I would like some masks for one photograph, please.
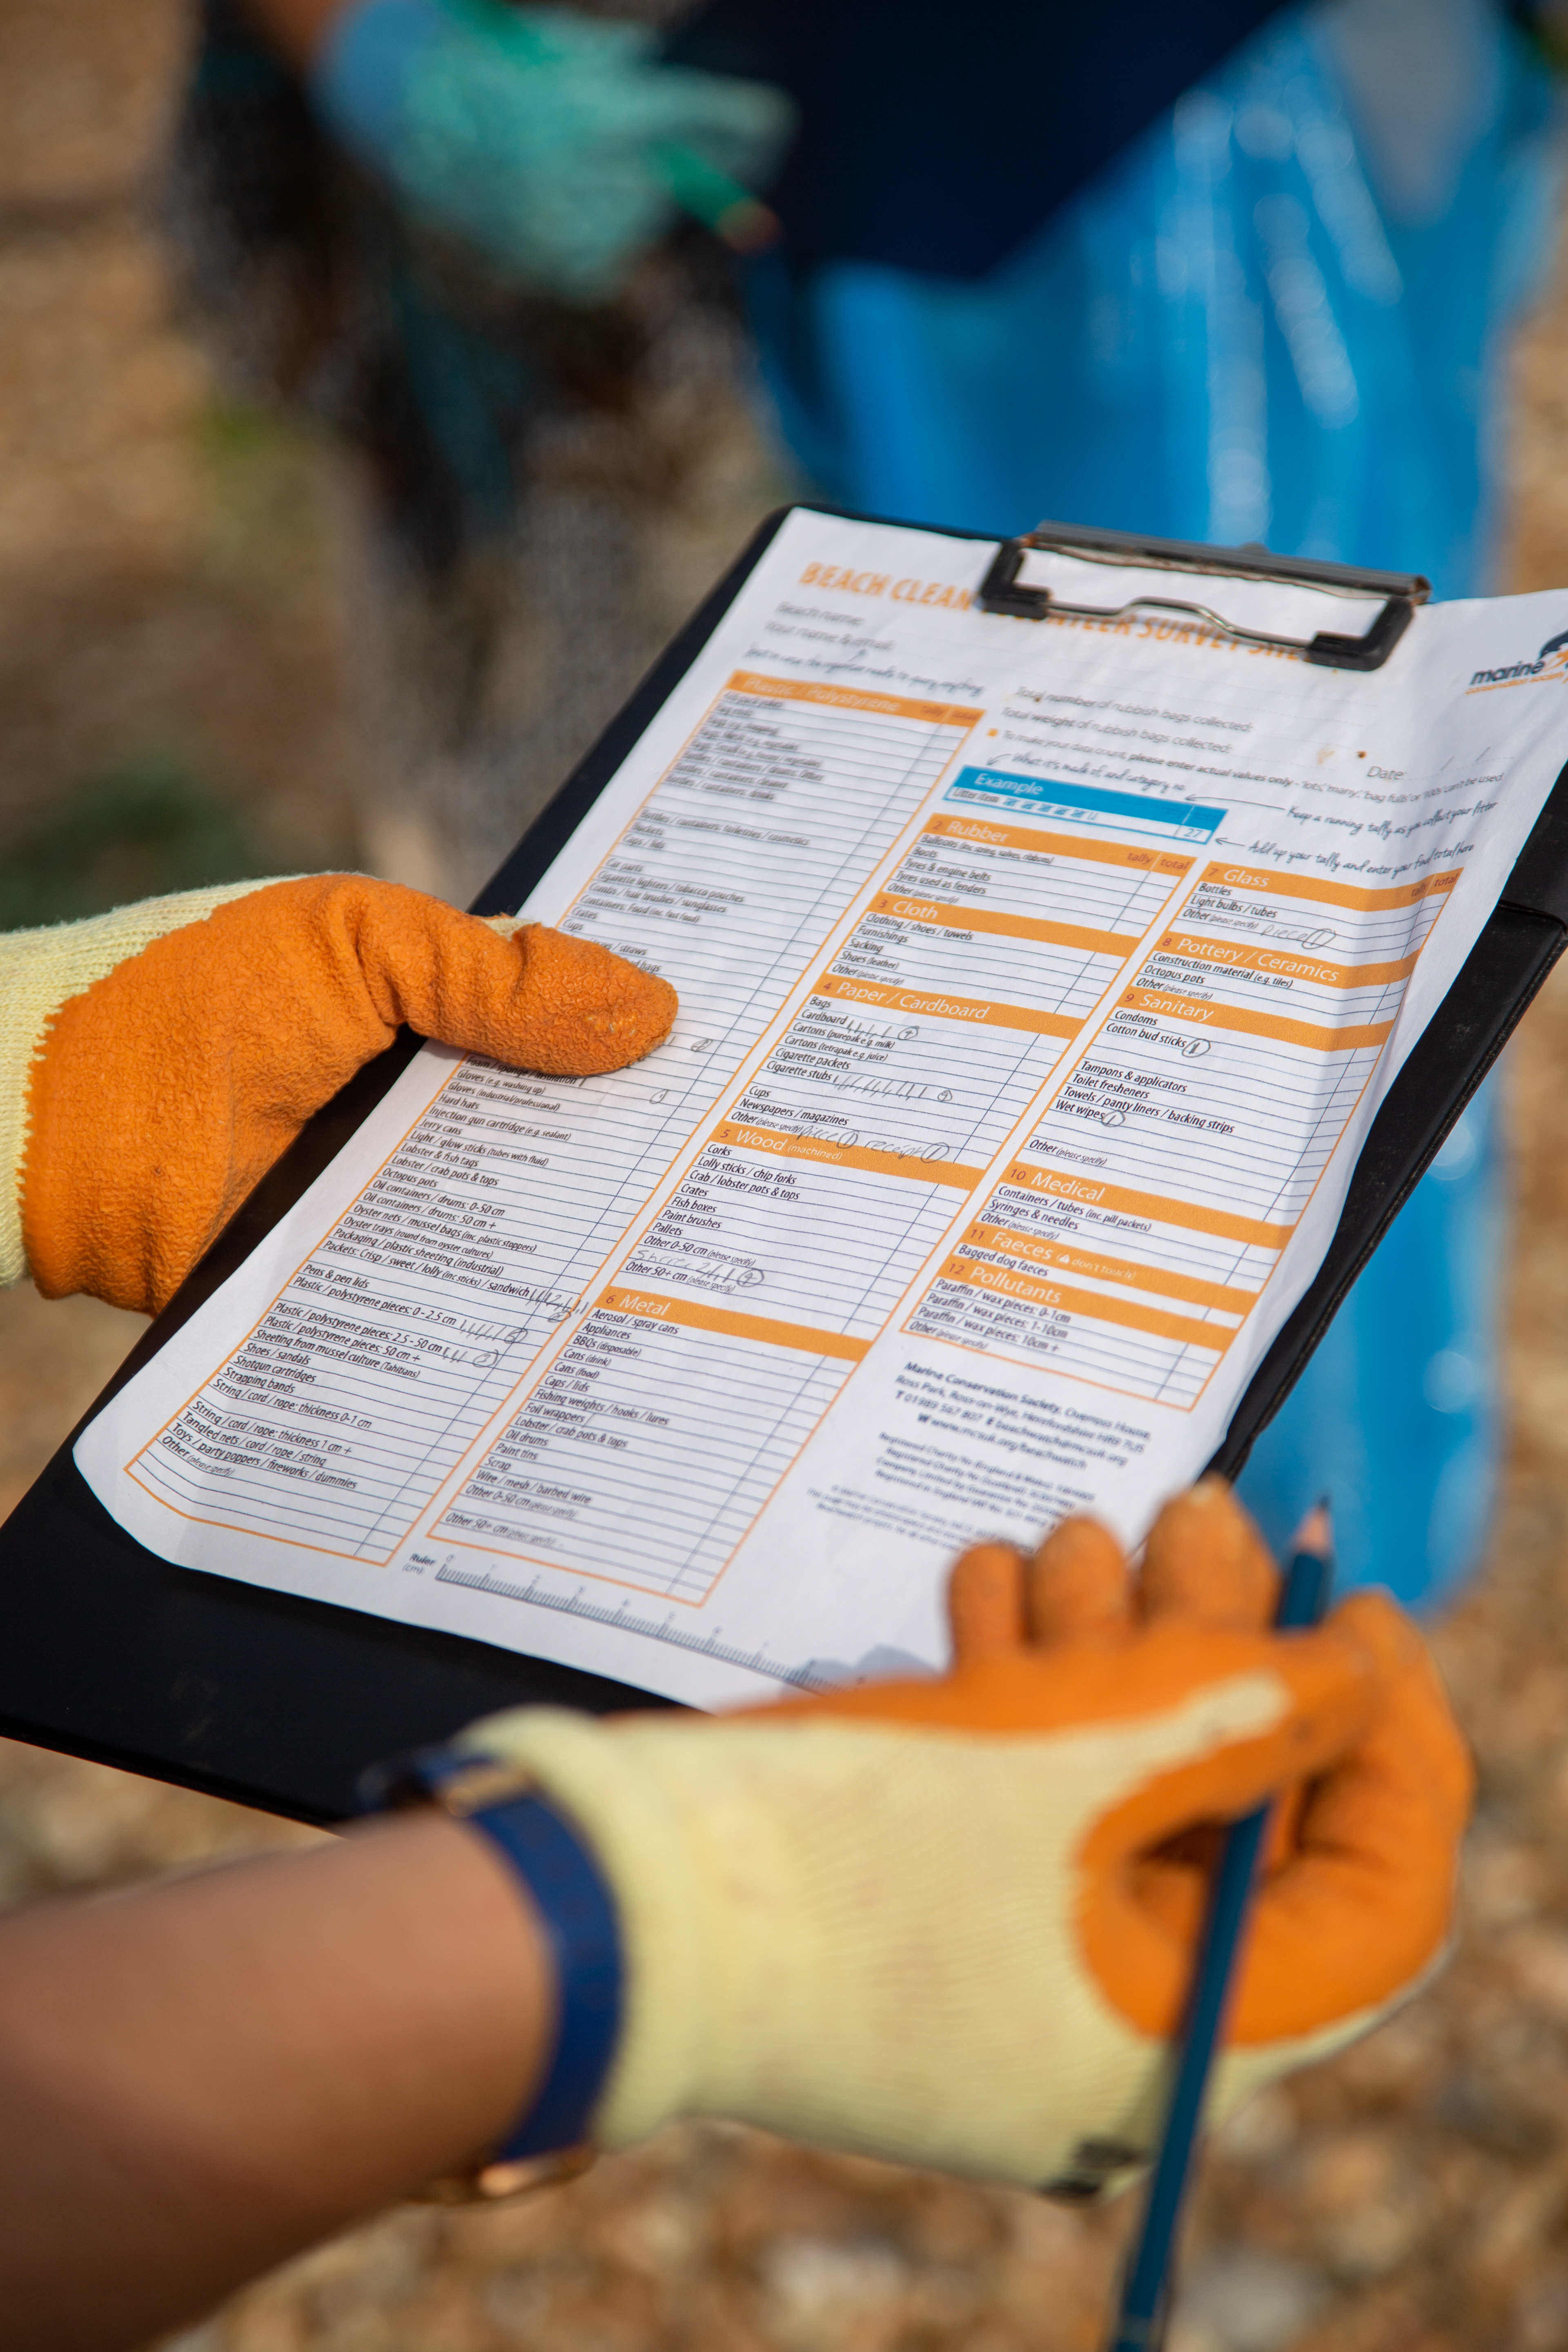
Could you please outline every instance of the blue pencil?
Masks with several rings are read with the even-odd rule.
[[[1164,2334],[1170,2261],[1191,2169],[1213,2056],[1221,2031],[1270,1808],[1265,1807],[1237,1822],[1228,1833],[1213,1890],[1164,2134],[1152,2174],[1142,2231],[1127,2272],[1109,2352],[1156,2352]],[[1320,1542],[1321,1548],[1298,1549],[1284,1579],[1275,1622],[1279,1628],[1303,1628],[1319,1622],[1326,1609],[1333,1570],[1328,1549],[1326,1512],[1319,1512],[1298,1540]]]

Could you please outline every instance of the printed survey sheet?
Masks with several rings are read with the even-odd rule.
[[[1131,1541],[1212,1454],[1250,1376],[1321,1262],[1376,1106],[1481,929],[1563,761],[1568,594],[1426,608],[1380,672],[1338,672],[1147,610],[1104,624],[984,615],[974,600],[994,545],[795,510],[699,656],[521,910],[661,971],[681,1000],[671,1038],[643,1064],[601,1079],[553,1080],[427,1045],[292,1212],[82,1434],[75,1459],[113,1517],[167,1560],[561,1661],[702,1706],[942,1662],[942,1587],[955,1551],[983,1535],[1033,1542],[1064,1512],[1096,1510]],[[1359,633],[1378,606],[1262,583],[1205,581],[1204,598],[1238,625]],[[1039,559],[1073,600],[1116,605],[1139,582],[1103,564]]]

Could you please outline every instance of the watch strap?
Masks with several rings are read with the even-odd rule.
[[[563,1815],[516,1768],[471,1750],[438,1746],[417,1750],[370,1769],[361,1780],[361,1801],[367,1811],[434,1804],[484,1834],[521,1882],[550,1946],[557,1988],[557,2022],[551,2057],[531,2108],[487,2163],[493,2169],[582,2148],[615,2053],[624,2006],[624,1973],[619,1924],[613,1894],[589,1846]]]
[[[523,1882],[552,1949],[558,1988],[557,2029],[551,2058],[531,2108],[497,2152],[497,2161],[512,2162],[574,2147],[588,2139],[590,2124],[614,2056],[623,2011],[623,1971],[619,1929],[613,1895],[595,1859],[562,1815],[538,1795],[528,1793],[482,1807],[467,1816],[468,1824],[488,1837]]]

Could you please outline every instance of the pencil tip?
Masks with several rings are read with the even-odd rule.
[[[1332,1545],[1332,1527],[1326,1496],[1310,1510],[1300,1523],[1296,1532],[1291,1548],[1293,1551],[1309,1553],[1327,1558]]]

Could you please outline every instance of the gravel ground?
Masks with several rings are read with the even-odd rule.
[[[303,865],[353,856],[354,815],[376,781],[349,684],[344,489],[329,456],[307,438],[224,417],[199,349],[180,324],[142,205],[183,37],[176,0],[0,0],[0,830],[61,793],[87,765],[150,740],[178,740]],[[1534,1007],[1510,1055],[1517,1205],[1509,1348],[1512,1440],[1504,1506],[1489,1564],[1472,1596],[1437,1629],[1442,1659],[1481,1762],[1481,1801],[1467,1861],[1464,1924],[1457,1960],[1435,1989],[1352,2054],[1257,2101],[1221,2137],[1205,2170],[1172,2352],[1552,2352],[1568,2341],[1568,973]],[[739,2129],[682,2129],[539,2200],[487,2215],[395,2212],[272,2276],[178,2343],[184,2352],[1094,2352],[1127,2215],[1073,2216],[1029,2198],[794,2150]],[[0,1900],[90,1885],[310,1833],[128,1776],[0,1742]],[[127,1347],[138,1321],[83,1299],[48,1307],[27,1290],[0,1296],[0,1507],[17,1496]],[[1563,283],[1520,352],[1511,581],[1521,587],[1568,582],[1568,290]]]

